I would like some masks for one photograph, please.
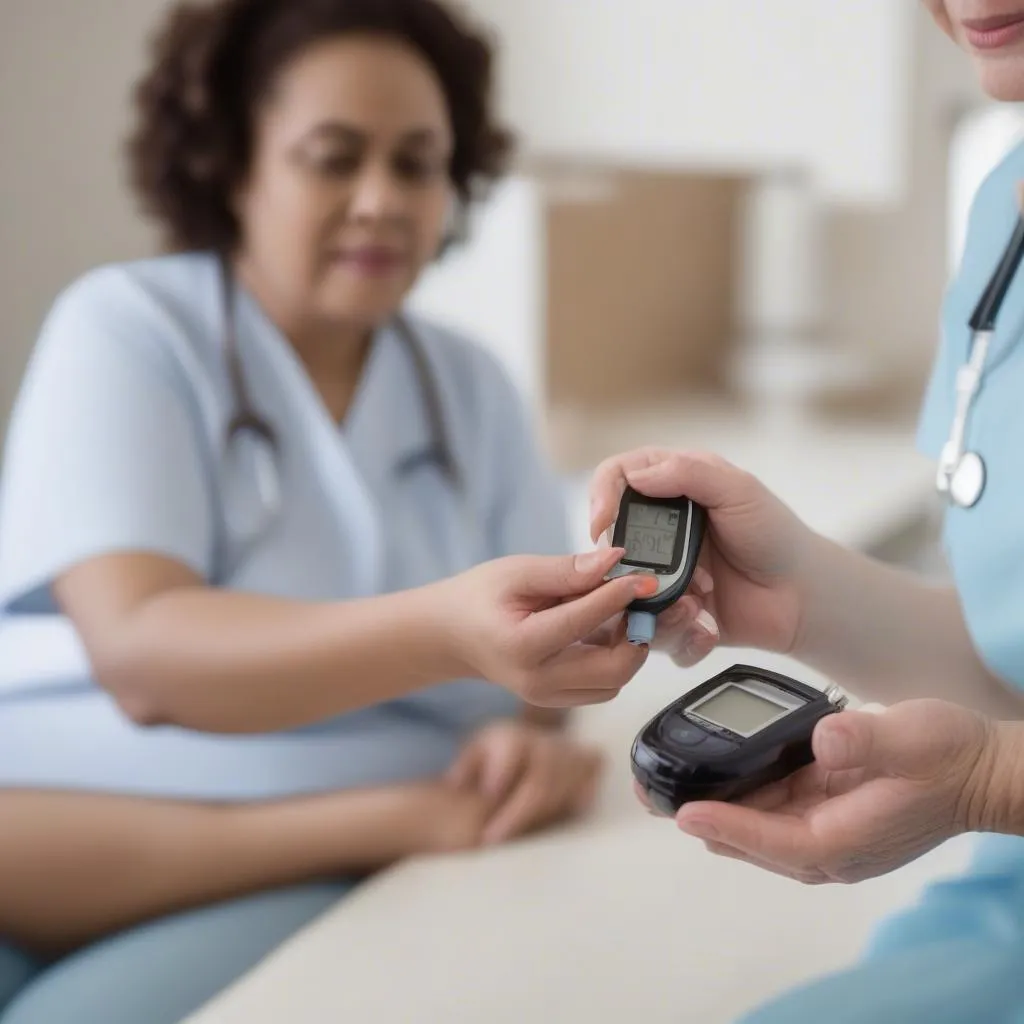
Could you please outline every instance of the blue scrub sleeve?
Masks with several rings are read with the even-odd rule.
[[[53,612],[50,583],[67,569],[90,558],[115,552],[144,551],[179,561],[203,576],[210,565],[213,534],[209,477],[204,461],[198,406],[168,340],[174,328],[158,305],[120,268],[104,268],[87,275],[63,292],[47,317],[18,395],[9,425],[0,508],[0,608],[7,611]]]

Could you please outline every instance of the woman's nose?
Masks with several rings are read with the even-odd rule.
[[[388,168],[378,167],[370,167],[363,171],[355,183],[351,204],[351,213],[354,218],[383,219],[402,215],[405,205],[405,197],[404,190]]]

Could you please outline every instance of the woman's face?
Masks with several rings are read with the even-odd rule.
[[[925,6],[942,29],[972,56],[983,89],[995,99],[1006,101],[1024,101],[1024,0],[924,0]]]
[[[241,260],[273,305],[312,323],[336,323],[368,329],[388,319],[441,244],[452,194],[448,168],[454,139],[442,87],[429,64],[397,40],[355,35],[328,40],[309,48],[283,69],[256,117],[252,165],[234,206],[242,226]]]

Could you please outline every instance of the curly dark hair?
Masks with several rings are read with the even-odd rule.
[[[511,133],[495,122],[492,110],[493,48],[486,36],[464,23],[436,0],[215,0],[199,3],[185,1],[174,7],[154,39],[152,64],[135,89],[137,123],[127,145],[131,183],[145,213],[161,223],[169,250],[233,250],[241,231],[228,198],[246,173],[252,156],[254,111],[282,67],[301,50],[325,38],[355,32],[371,32],[399,39],[423,55],[440,78],[453,127],[454,147],[448,173],[463,209],[506,170],[514,146]]]

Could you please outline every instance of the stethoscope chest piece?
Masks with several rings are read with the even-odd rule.
[[[949,496],[955,505],[965,509],[974,507],[981,497],[985,487],[986,477],[985,464],[981,456],[974,452],[966,452],[960,459],[953,472],[949,484]]]
[[[987,475],[985,462],[981,455],[974,451],[958,452],[955,442],[946,444],[942,454],[936,482],[938,492],[946,498],[951,505],[964,509],[973,508],[979,501],[985,489]]]

